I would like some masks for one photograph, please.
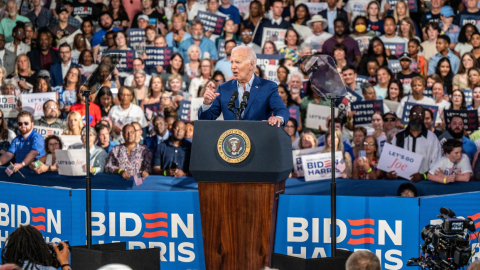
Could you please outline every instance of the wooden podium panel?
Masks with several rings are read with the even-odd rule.
[[[221,182],[198,182],[203,239],[206,269],[211,270],[258,270],[270,264],[274,246],[277,207],[279,194],[284,194],[285,181],[274,183],[243,183]]]

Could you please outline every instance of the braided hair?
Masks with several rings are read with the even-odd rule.
[[[5,242],[2,250],[1,257],[2,263],[12,263],[22,267],[26,260],[27,264],[24,269],[32,270],[33,269],[39,269],[35,265],[50,266],[54,265],[53,257],[49,250],[48,246],[45,242],[41,233],[34,227],[30,225],[20,225],[20,227],[13,231]]]

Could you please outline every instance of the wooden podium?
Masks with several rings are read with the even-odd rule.
[[[193,141],[190,170],[198,184],[204,249],[206,269],[211,270],[219,269],[258,270],[271,264],[274,245],[277,207],[279,194],[284,193],[285,181],[293,168],[291,143],[291,139],[282,128],[269,126],[267,122],[243,121],[196,121]]]

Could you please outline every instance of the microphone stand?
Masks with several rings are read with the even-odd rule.
[[[92,214],[91,195],[91,187],[90,164],[90,138],[89,140],[90,135],[89,130],[90,132],[90,128],[89,101],[89,97],[92,91],[88,90],[84,90],[81,95],[85,98],[86,106],[85,104],[86,134],[86,179],[85,177],[86,183],[86,216],[87,238],[87,248],[91,250],[92,242],[92,219],[91,212]]]

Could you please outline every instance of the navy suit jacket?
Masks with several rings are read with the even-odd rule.
[[[283,18],[280,25],[273,25],[270,19],[263,18],[260,22],[254,38],[253,36],[253,43],[258,44],[256,45],[262,46],[263,30],[263,28],[272,28],[287,29],[292,27],[292,26],[291,22],[287,21],[286,22]]]
[[[40,50],[36,49],[27,53],[27,55],[29,58],[31,65],[31,69],[37,72],[41,70],[41,58],[40,54],[41,54]],[[61,59],[57,50],[50,49],[52,54],[52,65],[61,62]]]
[[[59,86],[63,85],[63,80],[62,69],[61,67],[62,63],[60,62],[61,63],[52,64],[50,68],[50,76],[51,80],[50,82],[52,87]],[[70,67],[79,67],[78,65],[72,63],[71,62]]]
[[[348,17],[347,13],[342,9],[338,9],[337,7],[337,11],[336,18],[338,18],[343,19],[348,25]],[[328,21],[327,14],[327,10],[323,10],[318,13],[320,15]]]
[[[278,93],[278,88],[277,84],[271,81],[260,78],[255,75],[250,91],[250,95],[247,106],[244,112],[244,116],[240,120],[246,120],[257,121],[268,120],[272,115],[283,117],[284,123],[287,122],[290,117],[289,113],[284,103]],[[223,113],[224,120],[236,120],[235,114],[228,110],[228,103],[233,92],[238,90],[236,80],[231,80],[218,87],[217,92],[221,94],[213,101],[210,108],[203,112],[201,107],[199,110],[199,120],[215,120]],[[236,106],[238,107],[241,97],[239,96],[236,102]]]

